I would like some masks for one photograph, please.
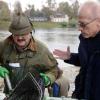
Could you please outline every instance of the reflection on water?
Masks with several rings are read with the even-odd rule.
[[[38,38],[42,41],[47,44],[47,45],[51,51],[56,48],[63,49],[63,50],[67,48],[67,46],[70,46],[71,50],[71,51],[76,52],[77,52],[77,48],[79,43],[78,36],[79,36],[79,32],[76,30],[70,29],[69,31],[66,27],[66,29],[60,28],[55,28],[53,29],[36,29],[34,36]]]

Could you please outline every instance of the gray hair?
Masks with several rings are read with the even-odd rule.
[[[78,16],[81,15],[85,16],[83,15],[86,14],[82,12],[85,12],[87,10],[89,12],[89,16],[91,19],[100,18],[100,3],[98,2],[97,2],[90,1],[86,2],[80,7],[78,12]]]

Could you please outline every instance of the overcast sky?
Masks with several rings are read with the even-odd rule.
[[[31,4],[34,4],[36,10],[37,9],[41,9],[42,5],[46,4],[46,1],[48,0],[18,0],[21,2],[23,10],[25,10],[26,7],[27,9],[27,5],[29,4],[33,5]],[[12,9],[15,1],[19,1],[17,0],[2,0],[0,1],[5,1],[10,5],[8,6]],[[55,0],[57,4],[63,1],[74,2],[76,0]],[[81,3],[82,3],[86,1],[90,1],[88,0],[77,0]],[[98,1],[96,0],[89,0],[92,1]]]

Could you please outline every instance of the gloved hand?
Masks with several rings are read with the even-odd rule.
[[[5,67],[0,66],[0,77],[5,78],[5,75],[10,73],[9,72]]]
[[[49,86],[51,82],[48,76],[45,75],[47,74],[41,73],[40,74],[40,75],[42,78],[44,82],[45,87]]]

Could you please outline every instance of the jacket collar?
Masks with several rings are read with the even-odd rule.
[[[33,37],[31,38],[33,39],[31,39],[29,44],[26,49],[33,51],[37,51],[37,48],[36,43]]]
[[[37,51],[37,48],[36,43],[34,38],[32,36],[32,40],[31,38],[29,45],[23,50],[26,50]],[[10,35],[7,39],[7,40],[10,44],[14,44],[13,37],[12,39],[12,35]]]

